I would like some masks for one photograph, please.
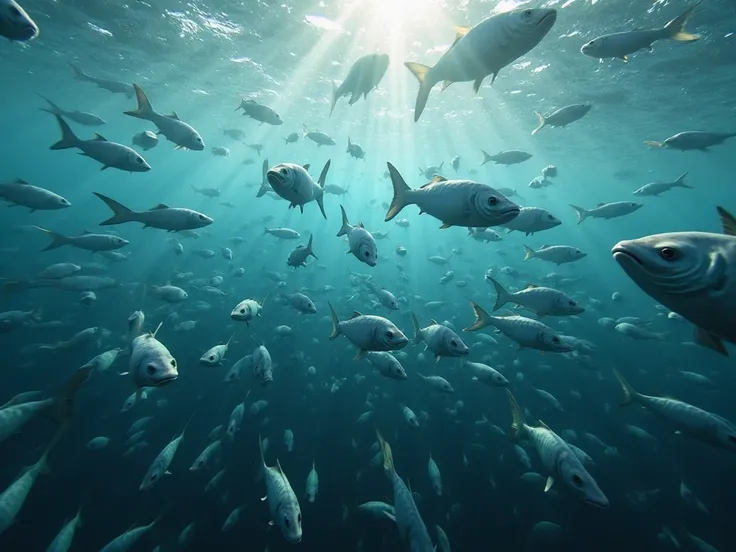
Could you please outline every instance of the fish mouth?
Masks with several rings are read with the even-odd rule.
[[[633,260],[636,264],[640,266],[644,266],[642,261],[634,254],[630,251],[624,248],[623,246],[617,245],[612,250],[612,254],[615,260],[620,263],[624,259]]]
[[[543,26],[547,26],[547,23],[549,28],[555,23],[557,16],[556,10],[552,10],[542,18],[539,22],[536,27],[537,29]]]
[[[267,182],[273,187],[274,186],[280,185],[284,182],[281,176],[277,171],[273,171],[269,170],[266,175]]]
[[[178,379],[178,374],[175,374],[161,379],[152,385],[155,387],[159,387],[167,384],[170,383],[175,380]]]

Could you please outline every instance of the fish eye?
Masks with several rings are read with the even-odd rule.
[[[389,329],[386,333],[386,337],[390,339],[392,339],[394,337],[394,333],[390,330]]]
[[[493,206],[497,205],[498,201],[498,199],[494,196],[492,196],[488,198],[487,202],[489,206]]]
[[[290,520],[289,520],[288,516],[285,516],[284,519],[284,523],[287,528],[289,528],[291,524]]]
[[[451,344],[453,347],[458,345],[457,344],[457,343],[454,339],[453,341],[452,339]]]
[[[174,368],[176,368],[177,364],[176,360],[172,358],[170,361],[170,365]]]
[[[364,255],[367,259],[370,255],[370,252],[369,251],[365,251],[364,254]]]
[[[678,254],[677,250],[671,247],[664,247],[660,249],[659,253],[662,258],[669,261],[678,259]]]
[[[198,214],[198,218],[201,220],[204,220],[205,219],[204,215],[200,214],[199,216]]]
[[[571,479],[572,483],[576,486],[579,487],[583,485],[583,480],[578,474],[574,474]]]
[[[143,161],[141,157],[137,157],[136,160],[136,161],[138,164],[142,164]]]
[[[215,359],[214,355],[210,355],[209,358],[210,361],[214,361]]]
[[[241,308],[239,312],[241,313],[239,314],[245,314],[245,308]]]
[[[146,372],[151,375],[155,374],[156,370],[156,366],[151,364],[149,364],[146,368]]]
[[[301,524],[302,518],[301,513],[299,513],[297,517],[297,521],[300,525]]]
[[[554,343],[559,343],[560,340],[559,337],[555,336],[553,336],[551,340]]]
[[[533,13],[531,9],[528,9],[524,11],[524,16],[528,18],[529,17],[531,17]]]
[[[575,301],[571,300],[568,302],[569,306],[574,306],[576,305]]]
[[[283,168],[279,171],[282,175],[286,175],[288,171],[287,170],[286,168]]]
[[[18,8],[12,5],[9,7],[10,14],[14,16],[19,17],[21,16],[21,14]]]
[[[588,45],[591,46],[595,45],[595,40],[590,40],[592,41],[589,41]]]
[[[155,481],[157,479],[158,475],[157,473],[152,473],[150,477],[150,481]]]

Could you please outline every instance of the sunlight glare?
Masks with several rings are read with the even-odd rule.
[[[397,19],[412,15],[419,15],[422,11],[426,11],[430,8],[431,0],[370,0],[371,10],[375,12],[375,17]]]

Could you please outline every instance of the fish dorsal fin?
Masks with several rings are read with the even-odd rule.
[[[91,234],[92,233],[88,230],[83,230],[82,234],[85,235]]]
[[[350,319],[353,319],[357,317],[364,316],[359,312],[357,311],[353,311],[353,312],[351,315]]]
[[[470,30],[470,28],[459,26],[454,26],[454,30],[456,35],[456,40],[461,38],[465,36]]]
[[[431,182],[434,183],[438,182],[442,182],[447,181],[447,180],[448,179],[441,175],[434,175]]]
[[[95,139],[94,137],[93,141],[107,141],[107,139],[103,136],[98,133],[95,133]]]
[[[435,319],[431,319],[431,321],[430,319],[431,325],[439,325],[437,321]]]
[[[365,229],[365,227],[363,223],[364,222],[359,222],[358,226],[361,228]]]
[[[158,332],[163,324],[163,320],[162,322],[160,322],[155,331],[151,333],[151,337],[155,338]]]
[[[533,284],[529,284],[523,289],[534,289],[539,287]]]
[[[278,458],[276,461],[276,467],[278,471],[281,475],[285,477],[284,473],[280,464],[280,462]]]
[[[537,420],[539,426],[549,431],[552,431],[550,427],[542,421],[541,420]]]
[[[165,204],[161,203],[150,209],[152,211],[156,210],[169,209],[169,206]]]
[[[552,476],[548,476],[545,486],[544,492],[548,492],[552,487],[554,483],[554,479]]]
[[[722,230],[724,234],[732,236],[736,236],[736,219],[730,212],[719,206],[717,208],[721,222],[722,226]]]
[[[544,245],[543,245],[539,248],[541,249],[545,249],[552,246],[549,245],[547,244]]]
[[[597,206],[598,207],[604,206],[606,204],[604,203],[598,203]]]
[[[23,179],[17,178],[13,181],[15,184],[24,185],[29,185],[29,183]]]
[[[177,120],[180,120],[177,113],[175,112],[173,112],[169,115],[166,116],[169,118]]]
[[[303,166],[303,167],[305,170],[309,170],[310,166],[310,164],[306,164],[304,165]]]

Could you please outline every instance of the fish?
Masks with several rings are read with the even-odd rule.
[[[149,467],[140,485],[139,490],[142,491],[150,490],[154,486],[166,475],[170,475],[169,467],[175,456],[179,446],[192,419],[193,414],[187,422],[180,434],[171,440],[160,452]]]
[[[723,234],[700,232],[680,232],[650,235],[637,239],[620,241],[611,250],[612,255],[627,275],[640,289],[672,311],[682,316],[696,327],[695,342],[723,355],[729,355],[722,341],[736,344],[736,218],[722,207],[718,208]]]
[[[411,190],[399,172],[391,163],[387,163],[394,191],[393,198],[385,218],[386,222],[393,220],[407,205],[417,205],[420,209],[420,214],[425,212],[444,223],[440,228],[445,229],[452,226],[475,227],[489,227],[508,223],[518,216],[521,208],[492,187],[477,182],[466,180],[448,180],[443,177],[437,176],[429,183],[417,190]]]
[[[156,125],[159,133],[175,144],[177,149],[181,148],[198,151],[204,150],[205,146],[204,141],[196,130],[188,124],[180,120],[178,116],[175,112],[167,116],[158,113],[153,109],[151,104],[141,87],[137,84],[133,84],[137,101],[137,108],[133,110],[125,111],[124,114],[132,117],[150,121]]]
[[[355,310],[350,319],[340,321],[331,303],[328,302],[331,314],[332,324],[332,332],[329,340],[334,340],[342,334],[346,336],[358,349],[355,360],[363,359],[368,351],[392,351],[404,348],[408,342],[408,338],[388,319],[373,315],[363,315]]]
[[[517,231],[524,232],[527,236],[535,233],[554,228],[562,224],[558,218],[545,209],[537,207],[521,207],[517,216],[510,221],[501,225],[510,231]]]
[[[506,165],[506,166],[523,163],[525,161],[531,159],[532,155],[527,152],[519,150],[505,150],[493,155],[489,154],[482,149],[483,159],[480,166],[492,161],[496,164]]]
[[[299,543],[302,539],[302,516],[298,500],[278,460],[275,467],[269,467],[265,464],[263,442],[259,435],[259,446],[261,465],[261,473],[266,485],[267,493],[261,500],[268,502],[272,523],[279,526],[284,537],[291,543]]]
[[[85,126],[100,126],[106,124],[106,121],[102,118],[89,112],[72,111],[68,111],[61,108],[56,104],[47,98],[39,94],[37,94],[49,104],[50,108],[38,108],[44,111],[68,119]]]
[[[581,47],[581,53],[588,56],[601,59],[610,58],[617,58],[627,62],[629,55],[644,49],[651,52],[653,43],[659,40],[670,39],[678,42],[691,43],[697,41],[700,37],[685,30],[685,25],[701,2],[698,1],[679,16],[671,20],[662,29],[640,29],[603,35],[595,38]]]
[[[697,131],[684,131],[676,134],[666,139],[662,142],[649,140],[643,143],[651,148],[668,149],[677,150],[682,152],[695,150],[699,151],[708,152],[710,147],[724,143],[727,140],[736,136],[736,132],[719,132]]]
[[[153,132],[149,130],[135,134],[132,140],[132,143],[140,147],[145,151],[147,151],[158,145],[158,136]]]
[[[347,236],[348,240],[349,248],[346,253],[352,253],[355,258],[371,267],[375,267],[378,261],[378,253],[375,240],[370,232],[360,223],[356,226],[350,225],[347,215],[343,206],[341,204],[342,225],[336,237]]]
[[[0,182],[0,199],[4,200],[13,205],[21,206],[29,208],[32,213],[38,210],[56,210],[68,208],[72,205],[67,199],[49,190],[40,187],[34,186],[21,179],[4,182]]]
[[[413,344],[425,343],[427,349],[432,352],[437,362],[444,356],[453,357],[462,357],[469,355],[469,349],[467,346],[453,330],[432,320],[430,325],[425,328],[421,328],[417,319],[413,312],[411,313],[414,332],[413,339]]]
[[[270,229],[265,225],[263,235],[272,235],[282,240],[289,240],[298,239],[302,236],[300,233],[292,229],[288,228],[282,228],[282,227]]]
[[[15,0],[0,0],[0,35],[11,41],[25,42],[36,38],[39,34],[39,30],[38,26],[35,22]]]
[[[576,248],[569,246],[555,246],[543,245],[539,250],[535,250],[525,245],[524,246],[525,255],[523,263],[533,258],[537,258],[560,265],[577,261],[586,257],[587,254]]]
[[[651,396],[638,393],[617,370],[613,369],[616,378],[622,390],[623,395],[622,406],[632,404],[638,404],[659,418],[667,422],[681,433],[712,446],[732,452],[736,452],[736,426],[725,418],[679,400],[665,397]]]
[[[318,260],[318,257],[314,254],[312,249],[313,239],[313,235],[310,236],[307,246],[300,245],[291,252],[287,260],[287,266],[291,266],[295,268],[306,266],[306,259],[311,256]]]
[[[88,233],[78,236],[66,236],[40,227],[34,226],[34,228],[49,235],[53,240],[43,251],[55,249],[68,245],[78,248],[94,252],[115,250],[124,247],[131,242],[117,236],[109,234],[98,234]]]
[[[613,203],[602,203],[592,209],[586,209],[571,204],[570,206],[576,211],[578,219],[578,224],[582,223],[585,219],[590,217],[595,218],[609,219],[624,216],[632,213],[641,208],[643,204],[635,202],[615,202]]]
[[[91,82],[99,87],[107,90],[113,93],[125,94],[128,98],[132,98],[135,92],[133,86],[129,83],[116,80],[99,77],[95,77],[85,73],[74,63],[68,62],[74,73],[74,79],[82,81]]]
[[[414,122],[418,121],[425,108],[431,90],[435,84],[444,81],[443,90],[453,83],[473,81],[473,90],[477,93],[484,79],[490,75],[493,82],[501,70],[537,46],[551,29],[557,18],[557,10],[548,8],[532,9],[526,8],[493,15],[471,28],[455,27],[456,38],[453,44],[433,67],[414,62],[404,62],[406,66],[418,80],[420,85],[415,107]]]
[[[348,144],[346,152],[350,154],[353,158],[364,160],[365,158],[365,152],[361,146],[355,143],[351,142],[350,136],[348,139]]]
[[[281,163],[268,170],[267,179],[276,194],[290,202],[289,209],[299,207],[302,214],[305,205],[312,201],[316,201],[324,218],[326,219],[323,200],[325,180],[332,161],[328,160],[324,166],[317,182],[314,181],[308,171],[309,165],[302,166],[291,163]]]
[[[693,187],[685,183],[684,180],[688,173],[687,172],[680,175],[674,182],[659,182],[659,181],[650,183],[643,186],[633,192],[634,195],[643,196],[653,196],[658,197],[660,194],[677,187],[689,189],[693,189]]]
[[[564,127],[576,121],[581,119],[592,109],[592,105],[588,104],[575,104],[563,107],[555,111],[548,115],[544,115],[539,112],[535,112],[539,120],[538,126],[530,134],[534,135],[546,126],[557,127]]]
[[[350,96],[349,105],[352,105],[358,101],[362,95],[365,100],[368,94],[379,85],[387,70],[389,63],[389,56],[386,54],[371,54],[360,57],[353,63],[344,81],[338,86],[332,81],[332,94],[330,116],[332,115],[337,102],[343,96]]]
[[[308,139],[312,141],[318,145],[318,147],[325,146],[329,146],[336,145],[336,142],[330,136],[325,133],[318,131],[310,131],[304,124],[303,131],[303,136]]]
[[[282,125],[283,121],[279,114],[273,109],[254,100],[247,100],[241,97],[241,104],[234,110],[237,111],[242,108],[244,115],[258,121],[263,124],[264,123],[271,125],[278,126]]]
[[[608,508],[609,500],[599,487],[596,481],[587,471],[581,462],[563,439],[542,423],[538,426],[531,426],[526,424],[524,415],[512,393],[506,389],[512,413],[512,431],[516,439],[526,439],[531,441],[549,474],[545,488],[545,492],[549,491],[556,479],[561,480],[570,491],[585,503],[602,508]]]
[[[169,351],[156,337],[163,323],[160,323],[155,332],[144,333],[132,339],[128,373],[132,376],[136,391],[135,404],[140,401],[143,388],[148,387],[157,387],[169,384],[178,379],[178,368],[177,361]]]
[[[211,218],[194,210],[183,208],[172,208],[162,203],[147,211],[133,211],[120,203],[98,192],[92,192],[113,211],[113,216],[98,224],[102,226],[122,224],[129,222],[137,222],[142,223],[144,228],[156,228],[166,230],[170,232],[176,232],[206,227],[214,222]]]
[[[583,313],[585,309],[576,301],[564,293],[552,288],[530,285],[520,291],[510,293],[496,280],[491,275],[486,275],[486,280],[492,284],[496,292],[496,301],[494,305],[494,312],[504,305],[511,302],[527,310],[534,312],[538,317],[547,316],[569,316]]]
[[[152,169],[141,155],[131,148],[122,144],[109,141],[101,135],[96,133],[94,139],[88,140],[82,140],[77,137],[66,122],[58,115],[54,115],[62,133],[61,139],[50,146],[50,150],[81,149],[80,155],[89,157],[102,164],[101,170],[112,168],[130,172],[146,172]]]

